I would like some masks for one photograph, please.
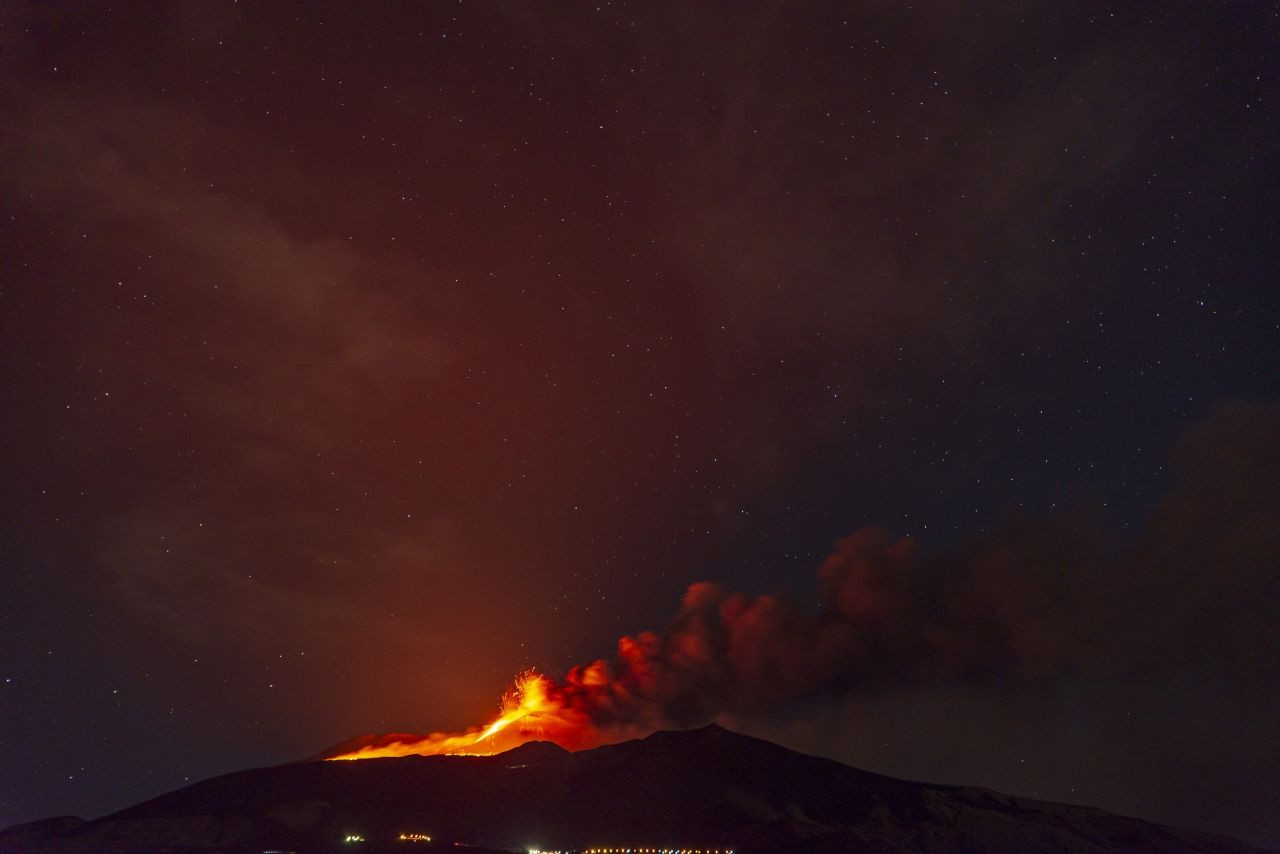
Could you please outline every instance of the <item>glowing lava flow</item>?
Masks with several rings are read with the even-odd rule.
[[[326,760],[349,760],[412,755],[488,755],[505,751],[531,740],[543,739],[571,745],[581,742],[581,734],[591,728],[582,713],[565,705],[552,681],[539,673],[529,671],[519,676],[503,697],[501,715],[485,727],[475,727],[459,733],[433,733],[426,736],[397,734],[369,737],[338,746]]]

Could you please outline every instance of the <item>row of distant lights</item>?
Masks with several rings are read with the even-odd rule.
[[[582,850],[581,854],[734,854],[733,849],[669,848],[591,848]],[[528,854],[571,854],[567,851],[553,850],[529,849]]]
[[[735,854],[733,849],[669,848],[591,848],[583,850],[580,854]],[[396,838],[402,842],[431,842],[433,837],[422,833],[402,833]],[[344,837],[344,842],[350,844],[362,843],[366,841],[365,836],[358,834],[349,834]],[[566,851],[557,850],[529,849],[527,854],[570,854]]]

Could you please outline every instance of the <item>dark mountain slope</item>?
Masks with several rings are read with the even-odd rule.
[[[728,848],[748,852],[1250,852],[1258,850],[1226,838],[1169,828],[1092,809],[1021,799],[982,790],[908,782],[873,774],[711,726],[696,730],[658,733],[644,739],[572,754],[548,743],[533,743],[493,757],[411,757],[343,762],[307,762],[230,774],[190,786],[92,822],[57,818],[0,831],[0,851],[39,854],[187,851],[256,852],[275,849],[300,852],[357,851],[582,849],[588,847]],[[397,841],[401,833],[431,834],[432,843]]]

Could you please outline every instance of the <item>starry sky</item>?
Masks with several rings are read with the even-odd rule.
[[[774,705],[718,710],[736,728],[878,772],[1068,801],[1279,845],[1280,572],[1279,20],[1274,3],[671,2],[212,3],[4,4],[0,17],[0,825],[63,813],[93,817],[216,773],[298,759],[358,733],[462,728],[488,719],[510,678],[531,665],[553,675],[614,651],[619,635],[667,626],[695,581],[821,608],[819,567],[839,567],[853,535],[909,539],[912,581],[897,595],[1001,642],[956,649],[951,667],[915,667],[877,645],[874,667]],[[891,637],[894,608],[875,611]]]

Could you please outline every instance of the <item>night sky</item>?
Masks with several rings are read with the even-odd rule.
[[[0,825],[68,812],[89,818],[217,773],[298,759],[358,733],[452,729],[486,721],[513,675],[530,666],[561,679],[573,665],[615,655],[619,636],[689,621],[702,596],[779,594],[788,611],[767,642],[835,607],[861,640],[813,677],[773,664],[693,687],[671,721],[708,719],[880,773],[1068,801],[1280,846],[1280,33],[1274,2],[1189,2],[467,3],[4,3],[0,23]]]

